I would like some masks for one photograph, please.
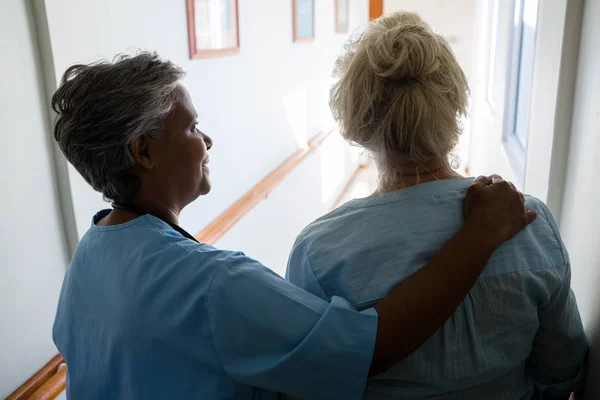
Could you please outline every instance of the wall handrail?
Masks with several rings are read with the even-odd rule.
[[[208,226],[195,236],[200,242],[212,245],[263,199],[267,197],[301,162],[317,149],[332,132],[332,130],[320,132],[303,147],[296,151],[239,199],[211,222]],[[65,361],[61,355],[57,354],[49,362],[5,399],[8,400],[53,400],[66,388],[66,375],[67,367]]]
[[[320,146],[325,139],[330,135],[332,131],[322,131],[309,141],[307,145],[294,153],[227,209],[216,218],[200,232],[195,236],[198,241],[212,245],[220,238],[256,205],[262,200],[268,196],[290,172],[296,168],[304,159]]]
[[[61,364],[64,364],[64,358],[59,354],[57,354],[30,378],[5,399],[8,400],[20,400],[31,399],[33,395],[49,381],[53,379],[57,375],[58,375]],[[64,384],[62,388],[58,393],[64,389]],[[61,369],[65,371],[65,368]]]

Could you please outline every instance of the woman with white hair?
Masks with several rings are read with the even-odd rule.
[[[351,201],[309,225],[298,237],[291,254],[287,274],[291,282],[326,300],[339,297],[347,299],[358,310],[367,309],[389,293],[394,286],[414,276],[463,225],[463,199],[473,179],[462,177],[450,167],[449,156],[456,145],[461,131],[460,119],[467,111],[468,88],[467,81],[447,42],[414,13],[398,13],[373,21],[358,38],[350,42],[346,54],[337,61],[337,81],[331,91],[331,106],[345,138],[369,151],[378,167],[379,183],[377,191],[369,197]],[[587,344],[574,296],[570,289],[570,267],[568,257],[551,214],[541,201],[528,196],[525,204],[541,211],[538,219],[524,231],[502,246],[493,256],[475,285],[451,318],[419,349],[385,373],[372,378],[367,385],[365,399],[531,399],[536,393],[545,398],[565,398],[582,384]],[[424,307],[455,284],[447,281],[447,288],[408,288]],[[415,316],[421,312],[419,305],[405,304]]]

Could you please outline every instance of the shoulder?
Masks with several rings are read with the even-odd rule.
[[[497,276],[518,276],[524,279],[528,277],[541,282],[550,288],[559,285],[565,277],[569,268],[568,254],[559,233],[557,225],[550,211],[544,202],[532,196],[525,196],[525,208],[537,210],[538,214],[536,220],[512,239],[505,243],[494,253],[482,275],[482,278]]]
[[[345,232],[353,226],[355,221],[361,218],[361,214],[364,214],[364,210],[359,208],[352,208],[345,204],[326,214],[318,218],[305,227],[298,235],[295,243],[294,248],[300,247],[305,251],[310,253],[313,246],[316,242],[320,245],[329,241],[337,241],[337,238],[345,236]]]
[[[559,231],[557,222],[549,209],[545,203],[539,199],[533,196],[525,195],[525,206],[529,209],[534,209],[538,211],[538,216],[531,226],[531,230],[542,237],[547,239],[547,245],[553,250],[558,252],[557,259],[559,265],[564,266],[569,263],[569,257]]]
[[[311,263],[311,257],[330,242],[339,242],[339,238],[344,235],[344,229],[348,227],[349,216],[355,210],[342,206],[320,217],[305,227],[298,235],[293,245],[288,262],[287,273],[287,278],[290,279],[294,275],[294,271],[303,271],[306,269],[312,270]]]

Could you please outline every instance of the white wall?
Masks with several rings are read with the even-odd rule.
[[[443,35],[450,44],[461,66],[470,79],[473,67],[473,34],[475,29],[476,15],[476,6],[477,0],[455,0],[451,1],[443,0],[384,0],[384,13],[387,14],[399,11],[408,11],[417,13],[439,33]]]
[[[284,276],[290,250],[297,236],[304,227],[320,216],[328,212],[338,197],[341,185],[356,168],[356,163],[352,161],[353,158],[340,135],[334,132],[325,141],[316,152],[312,154],[279,185],[268,197],[258,205],[216,243],[219,248],[242,250],[248,255],[258,260],[279,274]]]
[[[25,1],[3,1],[0,16],[0,47],[3,53],[0,69],[0,119],[3,131],[3,144],[0,159],[0,181],[3,187],[0,199],[0,227],[0,346],[0,398],[4,398],[56,354],[56,349],[52,343],[51,332],[59,292],[67,261],[53,171],[47,116],[32,14]]]
[[[600,200],[600,186],[597,182],[600,168],[600,41],[600,1],[586,1],[583,17],[579,62],[573,110],[570,147],[560,226],[562,236],[569,251],[572,265],[572,286],[577,298],[587,334],[591,341],[591,351],[585,395],[585,400],[595,400],[600,398],[600,313],[600,211],[598,207]]]
[[[334,1],[316,1],[316,40],[309,44],[292,44],[292,17],[291,0],[256,0],[239,2],[239,24],[241,48],[239,55],[199,60],[189,60],[185,2],[168,0],[114,0],[103,2],[82,2],[78,0],[45,0],[57,80],[62,72],[72,63],[89,61],[101,57],[112,57],[117,53],[143,48],[157,51],[181,66],[189,73],[184,82],[190,91],[199,114],[200,128],[213,137],[214,145],[211,157],[212,193],[191,205],[182,213],[181,223],[192,232],[199,231],[299,147],[299,138],[303,140],[332,125],[328,102],[328,92],[334,60],[348,35],[334,33]],[[81,236],[88,227],[93,213],[106,206],[71,167],[70,176],[78,232]],[[353,0],[351,4],[350,32],[367,20],[368,4],[367,0]]]

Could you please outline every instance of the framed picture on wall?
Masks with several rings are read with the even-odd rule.
[[[315,34],[315,7],[314,0],[292,0],[293,18],[293,42],[310,42],[314,40]]]
[[[336,33],[348,33],[349,17],[349,0],[335,0],[335,27]]]
[[[238,0],[187,0],[187,6],[188,28],[190,58],[194,59],[237,54],[239,50],[238,5]]]

